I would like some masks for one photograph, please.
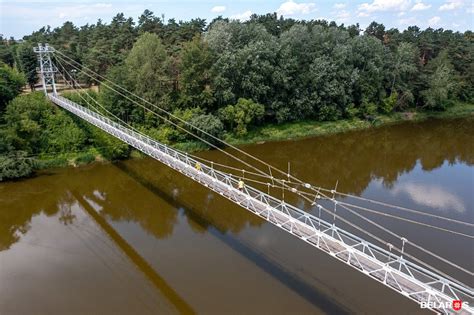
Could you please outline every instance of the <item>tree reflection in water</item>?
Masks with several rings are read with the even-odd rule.
[[[234,206],[222,198],[215,198],[212,192],[155,161],[145,159],[106,165],[96,165],[78,169],[66,169],[48,173],[29,180],[0,184],[0,250],[6,250],[28,231],[31,218],[41,212],[49,216],[54,215],[59,211],[61,223],[72,224],[75,219],[70,207],[75,201],[69,191],[73,189],[102,207],[101,213],[114,221],[134,221],[157,238],[166,238],[172,235],[179,211],[184,213],[189,224],[195,232],[204,233],[211,225],[222,232],[232,232],[237,233],[247,226],[260,226],[263,221],[244,210]],[[372,181],[379,180],[387,189],[393,186],[402,174],[408,174],[419,162],[424,171],[431,171],[448,162],[447,166],[462,163],[470,166],[474,165],[474,118],[467,118],[450,121],[430,121],[422,123],[409,123],[369,130],[283,143],[272,143],[245,147],[247,151],[283,169],[291,160],[292,174],[306,181],[325,187],[331,187],[339,179],[339,191],[361,195]],[[222,163],[232,164],[225,155],[212,151],[200,153],[203,157],[218,160]],[[302,201],[287,196],[289,201],[297,203]]]

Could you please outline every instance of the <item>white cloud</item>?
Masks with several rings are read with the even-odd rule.
[[[421,11],[426,10],[430,8],[431,8],[431,4],[426,4],[421,1],[417,1],[415,5],[412,7],[411,11]]]
[[[226,6],[214,6],[211,10],[212,13],[221,13],[225,11],[226,10]]]
[[[316,5],[313,3],[297,3],[292,0],[289,0],[289,1],[282,3],[278,9],[277,10],[278,15],[282,15],[286,16],[298,14],[307,14],[312,12],[316,10]]]
[[[454,10],[460,8],[464,5],[463,0],[447,0],[444,4],[439,7],[439,10],[442,11]]]
[[[59,6],[54,10],[56,12],[56,16],[63,19],[86,18],[91,15],[99,13],[104,13],[113,11],[112,4],[108,3],[95,3],[97,4],[83,5]]]
[[[357,17],[369,17],[370,15],[369,13],[365,12],[359,12],[357,15]]]
[[[341,10],[339,9],[344,9],[346,6],[346,4],[342,3],[338,3],[334,4],[333,8],[336,9]]]
[[[406,194],[417,204],[433,208],[444,211],[454,210],[461,213],[466,211],[466,208],[462,200],[457,196],[449,192],[438,186],[432,185],[425,185],[408,182],[399,185],[392,190],[392,195]]]
[[[410,5],[411,0],[373,0],[373,2],[371,3],[363,3],[359,5],[358,10],[361,11],[367,12],[388,11],[398,11],[407,10]]]
[[[414,17],[407,17],[409,18],[399,19],[398,21],[400,25],[414,25],[418,22],[417,21]]]
[[[36,30],[45,25],[50,25],[52,28],[60,26],[67,20],[71,21],[76,25],[82,25],[86,23],[96,23],[100,17],[106,24],[119,12],[125,12],[126,16],[138,16],[144,11],[145,7],[141,4],[102,2],[97,3],[83,2],[69,2],[50,0],[47,1],[41,0],[42,5],[32,5],[40,0],[32,0],[24,1],[20,0],[12,2],[3,2],[0,0],[0,33],[4,33],[5,36],[12,36],[19,38]],[[10,21],[7,27],[3,22],[3,19]],[[2,16],[2,12],[9,12],[8,16]]]
[[[244,12],[243,13],[231,15],[230,18],[233,19],[244,21],[249,19],[252,14],[252,11],[248,10]]]
[[[335,17],[338,20],[346,20],[350,17],[350,13],[349,12],[345,10],[341,10],[341,11],[336,12]]]
[[[441,19],[439,16],[436,16],[432,17],[432,18],[428,20],[428,25],[430,26],[434,26],[438,24]]]
[[[406,15],[406,12],[402,11],[397,14],[398,17],[402,17],[402,16]]]

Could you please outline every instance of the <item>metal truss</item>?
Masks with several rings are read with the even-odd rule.
[[[134,131],[99,114],[62,97],[54,95],[48,95],[51,101],[128,144],[210,189],[312,246],[317,248],[377,281],[416,302],[438,313],[447,314],[474,314],[473,290],[463,284],[452,281],[433,271],[429,270],[369,242],[311,214],[247,185],[242,190],[238,190],[238,181],[225,173],[203,164],[199,170],[194,166],[199,162],[182,153]],[[463,307],[461,311],[456,312],[450,307],[444,307],[443,305],[450,306],[453,300],[461,300],[470,304]]]
[[[54,52],[54,48],[45,43],[44,47],[42,44],[38,44],[38,47],[34,47],[34,52],[38,54],[38,59],[40,66],[40,74],[45,95],[47,95],[48,91],[48,87],[51,87],[53,94],[57,93],[56,89],[55,80],[54,76],[56,71],[51,60],[51,56],[50,54]]]

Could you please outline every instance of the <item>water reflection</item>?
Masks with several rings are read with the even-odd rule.
[[[404,182],[396,185],[391,191],[393,195],[397,196],[401,194],[405,194],[409,196],[413,202],[419,205],[426,206],[440,210],[444,212],[448,212],[448,210],[453,209],[459,212],[466,212],[466,207],[460,197],[450,192],[445,188],[438,185],[433,185],[410,182]]]
[[[219,276],[225,274],[229,283],[241,281],[258,282],[254,286],[281,297],[289,307],[312,313],[340,313],[357,310],[363,312],[378,310],[377,306],[367,307],[364,302],[364,292],[353,292],[349,288],[353,283],[344,283],[352,272],[346,273],[329,258],[322,257],[270,226],[257,217],[153,160],[145,159],[82,168],[54,171],[30,180],[0,184],[0,255],[10,255],[16,244],[29,235],[38,217],[52,219],[66,228],[76,229],[82,225],[77,200],[70,191],[75,191],[87,201],[134,246],[138,248],[153,268],[161,272],[191,306],[199,310],[211,310],[198,294],[206,281],[223,283],[236,301],[229,301],[226,294],[220,298],[228,304],[236,302],[235,309],[245,310],[246,292],[236,291]],[[293,174],[305,180],[330,188],[339,179],[339,190],[433,212],[445,211],[447,215],[462,220],[473,221],[474,151],[474,119],[443,121],[431,121],[420,124],[407,124],[327,137],[245,147],[248,151],[284,169],[290,160]],[[430,244],[434,238],[441,240],[436,245],[444,256],[454,257],[469,266],[471,253],[457,253],[452,241],[462,247],[473,245],[463,241],[415,228],[383,218],[376,219],[411,238]],[[204,157],[230,163],[225,156],[216,152],[202,152]],[[261,301],[254,301],[255,309],[264,308],[272,299],[271,295],[261,296]],[[353,282],[369,288],[371,281],[357,278]],[[399,301],[390,291],[381,301]],[[302,207],[309,207],[304,201],[295,198],[289,200]],[[214,288],[206,288],[205,294],[225,294]],[[178,250],[191,253],[184,257],[176,254]],[[401,302],[403,310],[409,309],[411,304]],[[273,303],[276,309],[285,307],[277,303]],[[300,261],[312,263],[304,266],[299,265]],[[176,271],[178,264],[182,270]],[[189,272],[197,268],[198,272]]]
[[[474,119],[443,121],[431,121],[421,124],[408,123],[404,125],[285,143],[269,143],[262,146],[248,146],[246,150],[269,161],[273,164],[284,168],[288,161],[292,160],[292,174],[324,187],[331,187],[339,180],[339,191],[361,194],[373,180],[380,181],[394,196],[407,195],[416,204],[438,209],[451,208],[463,213],[471,203],[467,206],[460,196],[446,190],[446,182],[439,185],[407,182],[395,184],[400,175],[408,173],[419,163],[425,172],[441,167],[446,160],[451,165],[462,163],[472,166],[474,162]],[[113,220],[137,221],[146,230],[159,238],[165,238],[172,234],[176,220],[175,201],[183,202],[182,196],[193,196],[185,199],[187,208],[192,209],[199,216],[211,218],[210,224],[224,231],[238,232],[247,226],[258,226],[262,224],[261,220],[244,211],[230,211],[226,201],[221,198],[214,198],[214,194],[153,161],[145,160],[139,162],[121,162],[92,172],[72,170],[65,171],[66,175],[52,180],[47,176],[28,181],[0,184],[0,209],[9,209],[9,211],[0,211],[0,249],[6,249],[18,239],[18,233],[23,234],[28,228],[28,222],[32,215],[41,211],[50,215],[60,211],[65,212],[64,221],[68,222],[67,210],[74,200],[66,189],[78,189],[98,203],[107,203],[107,215]],[[216,152],[205,152],[201,155],[232,164],[225,156]],[[134,182],[139,182],[148,190],[138,189]],[[196,231],[204,232],[207,227],[196,227]],[[168,205],[163,206],[160,200],[166,200]],[[117,173],[114,166],[123,171]]]
[[[292,174],[306,181],[313,182],[320,186],[332,188],[338,179],[340,190],[349,193],[361,194],[373,179],[380,179],[387,188],[391,187],[402,174],[409,173],[419,162],[424,171],[430,171],[442,166],[445,160],[449,165],[463,163],[472,166],[474,162],[474,118],[439,122],[434,120],[421,123],[406,123],[399,125],[297,141],[269,143],[262,145],[255,145],[244,147],[247,151],[286,171],[288,161],[291,161],[291,170]],[[233,163],[229,158],[216,152],[204,152],[203,156],[211,158],[219,157],[222,162]]]

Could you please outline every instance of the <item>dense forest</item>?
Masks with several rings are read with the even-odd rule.
[[[189,136],[169,124],[163,122],[100,83],[102,76],[218,137],[234,136],[241,137],[257,125],[274,124],[306,120],[329,121],[344,119],[370,119],[376,115],[415,110],[443,111],[456,102],[474,103],[474,72],[473,51],[474,34],[470,30],[463,33],[440,29],[410,27],[402,31],[373,22],[363,31],[356,25],[347,26],[321,20],[303,21],[279,17],[275,14],[255,15],[243,22],[218,17],[208,24],[202,18],[183,22],[172,19],[165,21],[147,10],[135,21],[119,13],[107,25],[100,20],[95,24],[78,27],[68,22],[57,28],[44,27],[19,41],[1,38],[0,45],[0,167],[4,178],[11,178],[29,171],[34,163],[27,156],[89,150],[86,160],[90,160],[96,151],[110,159],[127,156],[128,148],[51,105],[39,93],[17,96],[27,84],[32,91],[38,80],[36,71],[37,61],[32,48],[39,43],[48,43],[85,68],[92,70],[97,75],[90,77],[78,71],[76,77],[66,77],[73,85],[75,79],[83,86],[99,86],[98,92],[89,93],[110,112],[163,142],[172,144],[192,141]],[[71,73],[76,73],[72,63],[63,65]],[[76,93],[66,96],[83,103]]]

